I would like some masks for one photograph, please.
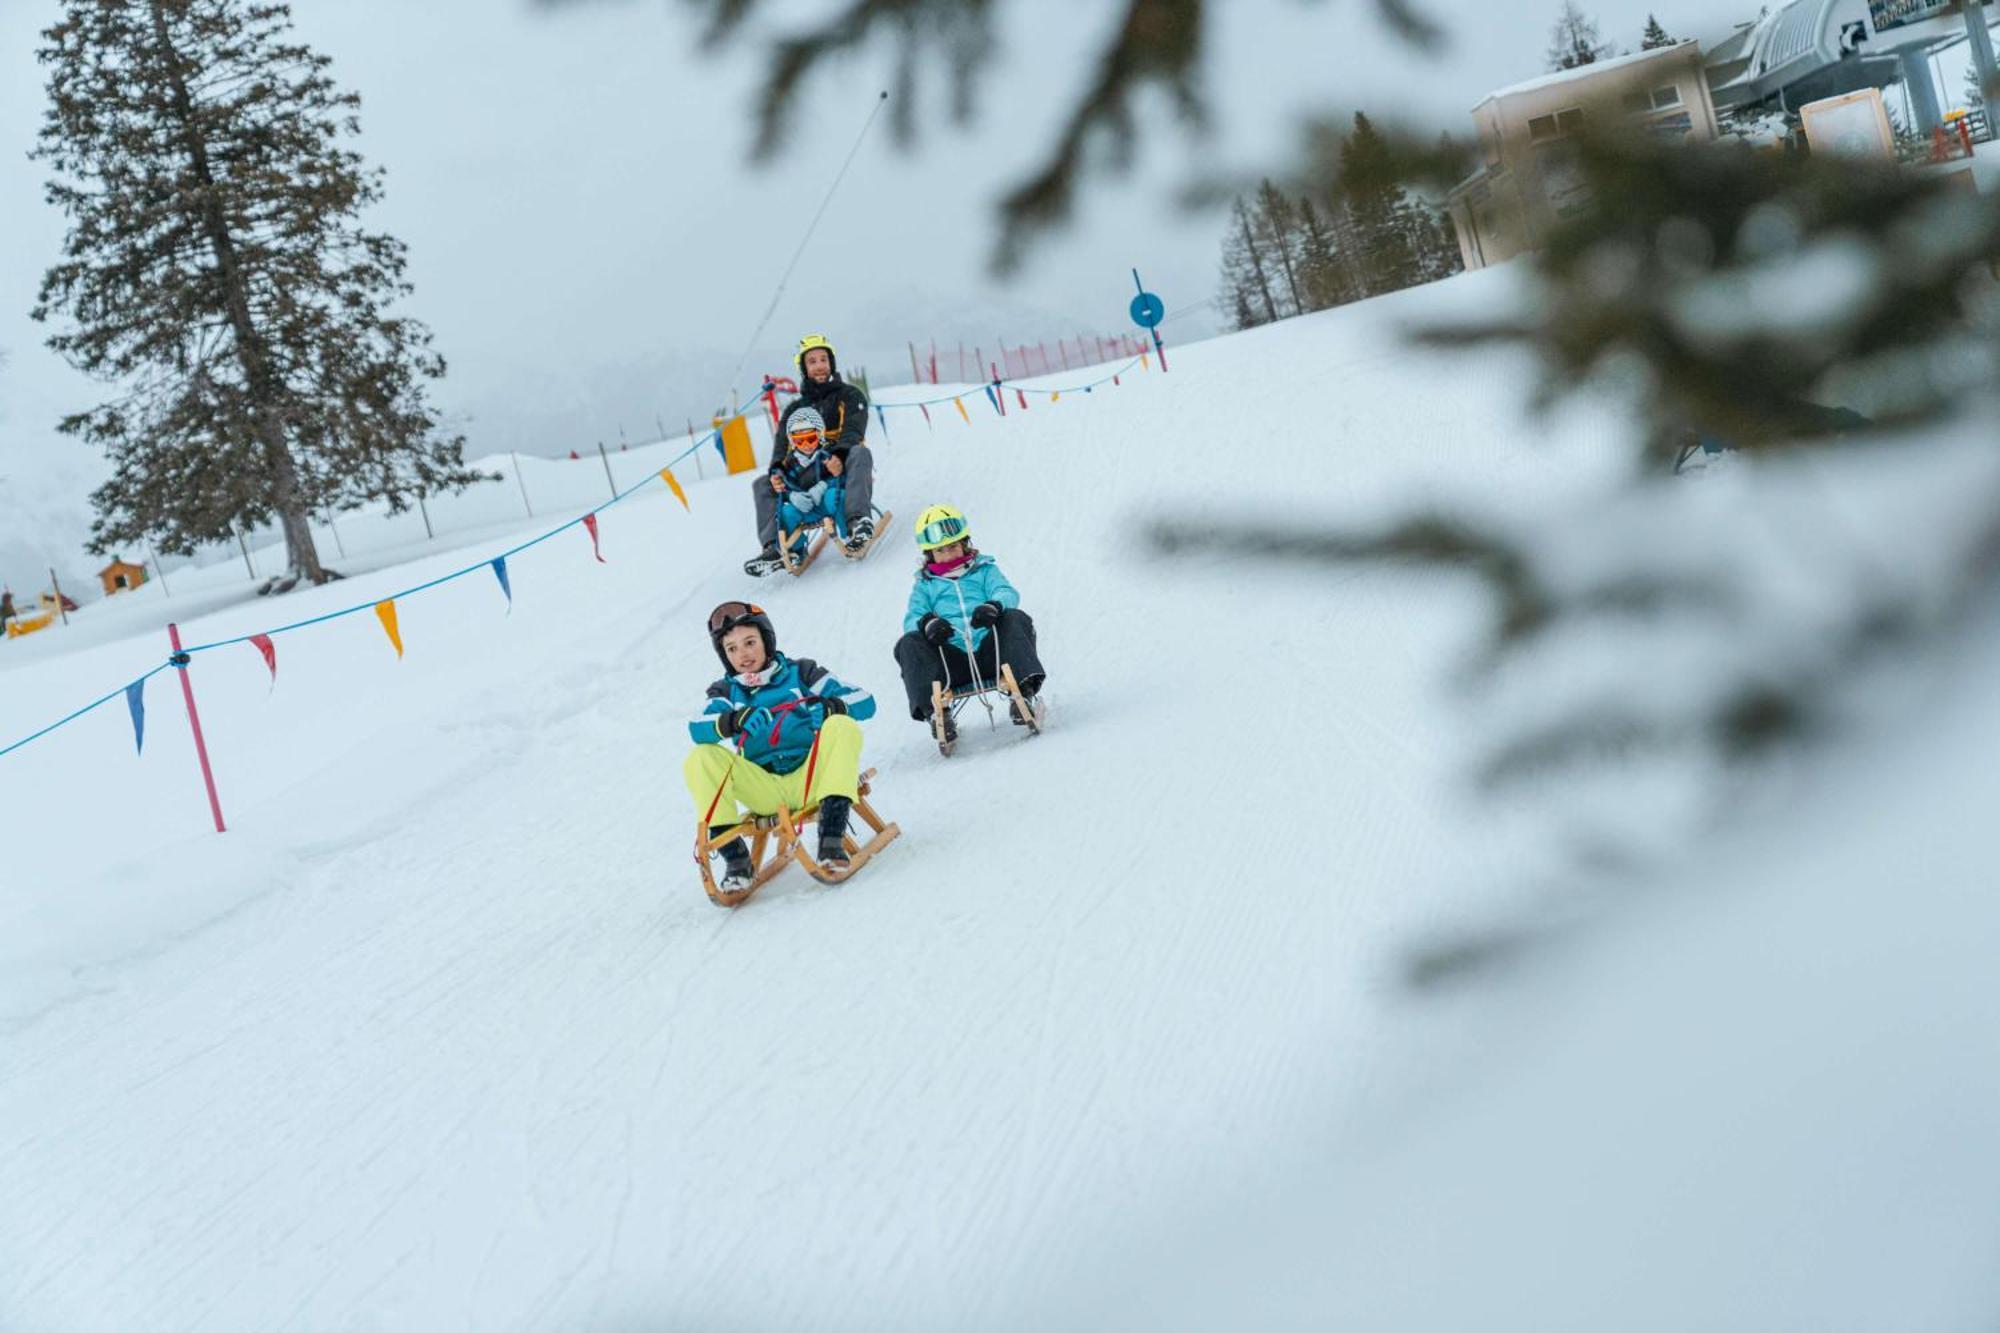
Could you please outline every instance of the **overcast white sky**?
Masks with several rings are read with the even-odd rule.
[[[726,377],[890,67],[887,49],[846,60],[809,85],[792,147],[768,170],[746,164],[751,90],[762,63],[759,41],[711,58],[695,50],[693,16],[673,0],[602,0],[550,15],[520,0],[293,0],[300,34],[334,59],[334,77],[363,96],[362,153],[388,170],[387,201],[371,221],[410,244],[414,313],[429,323],[451,367],[436,401],[462,418],[475,456],[514,448],[550,453],[650,433],[656,413],[672,427],[727,394]],[[1210,333],[1218,251],[1221,217],[1176,212],[1174,190],[1202,170],[1285,162],[1301,115],[1359,109],[1465,130],[1470,106],[1489,90],[1540,71],[1556,1],[1431,4],[1455,26],[1451,50],[1435,61],[1408,52],[1380,27],[1365,0],[1217,0],[1206,74],[1218,124],[1206,143],[1180,140],[1156,104],[1158,133],[1129,180],[1093,191],[1073,226],[1042,244],[1018,278],[1002,286],[986,273],[992,202],[1034,162],[1120,8],[1106,0],[1010,0],[982,92],[983,121],[971,133],[952,130],[935,95],[919,116],[931,129],[914,153],[896,152],[883,125],[860,154],[744,376],[779,366],[800,331],[822,331],[885,380],[907,372],[906,338],[983,342],[1123,328],[1133,265],[1168,303],[1170,340]],[[43,116],[43,76],[32,53],[60,0],[0,0],[0,350],[0,561],[7,558],[6,528],[31,529],[24,506],[82,511],[80,445],[53,434],[54,418],[103,394],[41,347],[45,331],[26,317],[42,272],[56,256],[64,223],[41,200],[42,168],[24,159]],[[1601,0],[1587,4],[1609,38],[1633,48],[1650,9],[1677,35],[1711,38],[1756,11],[1752,0]],[[783,2],[768,19],[830,14],[836,1]]]

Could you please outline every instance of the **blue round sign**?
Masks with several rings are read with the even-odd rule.
[[[1132,301],[1129,308],[1132,320],[1142,328],[1152,329],[1162,322],[1165,312],[1164,304],[1159,296],[1142,290]]]

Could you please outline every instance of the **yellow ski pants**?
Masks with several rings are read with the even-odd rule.
[[[706,817],[707,827],[740,823],[739,807],[750,815],[775,815],[781,804],[795,813],[830,796],[856,798],[863,738],[859,725],[851,718],[840,714],[827,718],[819,731],[817,757],[787,774],[773,774],[719,743],[695,746],[684,762],[684,774],[698,820]],[[812,773],[812,792],[806,792],[807,772]]]

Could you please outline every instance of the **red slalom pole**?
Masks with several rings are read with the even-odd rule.
[[[190,658],[183,650],[177,624],[169,623],[168,630],[172,655],[169,660],[177,669],[209,804],[217,833],[226,832],[225,824],[199,718],[188,670]]]

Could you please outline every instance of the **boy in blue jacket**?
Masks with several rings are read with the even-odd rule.
[[[833,869],[847,865],[843,840],[851,805],[857,794],[863,736],[857,723],[874,715],[875,701],[866,690],[844,684],[812,659],[791,659],[778,651],[772,623],[760,607],[732,600],[716,607],[709,618],[709,637],[727,674],[708,687],[706,707],[688,725],[695,747],[684,763],[684,774],[699,817],[714,839],[741,822],[738,807],[753,815],[772,815],[783,805],[794,812],[819,804],[819,862]],[[724,892],[739,890],[751,882],[750,850],[740,838],[724,846]]]
[[[895,655],[903,676],[912,717],[929,725],[933,682],[955,691],[969,685],[997,683],[1001,664],[1009,665],[1022,692],[1032,700],[1045,680],[1032,619],[1019,608],[1019,596],[992,558],[971,546],[969,526],[962,512],[946,504],[926,509],[916,523],[917,542],[924,555],[917,571]],[[945,740],[955,739],[956,730],[948,714],[944,721]],[[1016,725],[1027,725],[1018,708],[1009,710]]]

